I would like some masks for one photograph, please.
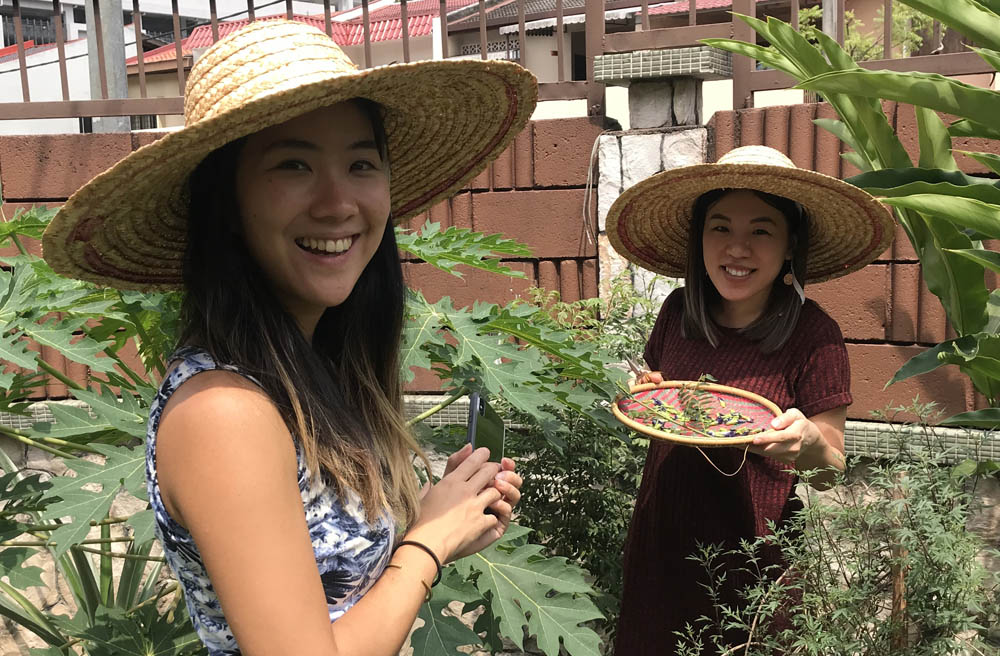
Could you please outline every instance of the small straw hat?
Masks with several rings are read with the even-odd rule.
[[[396,222],[417,214],[460,189],[500,154],[527,123],[538,99],[535,76],[514,63],[490,61],[429,61],[359,70],[337,44],[320,30],[296,21],[258,21],[211,46],[195,63],[186,86],[185,127],[135,151],[77,191],[58,212],[43,236],[44,257],[57,273],[107,286],[145,291],[181,289],[188,211],[188,177],[209,153],[234,140],[323,107],[361,96],[378,103],[383,110],[391,170],[391,209]]]
[[[793,200],[804,206],[809,220],[809,248],[804,282],[816,283],[842,276],[862,268],[886,250],[894,235],[893,219],[885,207],[867,192],[835,178],[797,167],[782,153],[766,146],[744,146],[728,152],[716,163],[695,165],[673,169],[651,176],[625,191],[613,204],[607,217],[607,234],[614,248],[631,261],[651,271],[671,277],[683,277],[686,272],[689,230],[694,202],[700,196],[715,189],[753,189]]]

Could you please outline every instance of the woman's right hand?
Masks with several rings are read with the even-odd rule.
[[[435,484],[429,486],[421,499],[420,516],[406,534],[404,539],[419,541],[433,550],[444,564],[470,552],[470,547],[481,541],[486,533],[496,528],[499,521],[495,515],[486,513],[485,509],[501,499],[501,493],[493,483],[501,468],[498,463],[488,461],[490,451],[484,447],[474,451],[452,468]],[[460,452],[453,455],[450,461],[458,456]]]
[[[633,384],[637,385],[651,383],[659,384],[663,382],[664,380],[662,372],[656,371],[648,371],[640,373]]]

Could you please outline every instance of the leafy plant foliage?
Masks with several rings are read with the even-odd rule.
[[[43,639],[50,646],[36,653],[67,656],[79,648],[91,656],[130,654],[184,656],[205,652],[187,617],[180,589],[153,551],[152,515],[148,509],[118,518],[110,512],[123,495],[145,502],[143,446],[148,409],[175,343],[180,301],[179,294],[144,294],[103,289],[55,275],[43,260],[29,254],[25,241],[38,239],[54,212],[36,207],[0,224],[0,236],[19,253],[2,259],[0,277],[0,359],[0,411],[29,417],[27,399],[39,392],[48,375],[62,382],[79,404],[48,403],[55,421],[35,421],[19,431],[0,425],[0,435],[56,456],[71,471],[47,481],[20,471],[0,450],[0,614]],[[414,291],[409,304],[403,374],[411,378],[413,367],[433,368],[456,397],[473,389],[502,395],[545,427],[554,444],[565,431],[551,409],[570,408],[599,417],[599,403],[612,387],[603,371],[613,356],[584,349],[566,333],[535,324],[540,308],[523,303],[502,307],[486,303],[458,310],[447,298],[431,303]],[[421,610],[422,627],[412,635],[416,654],[454,654],[463,645],[521,644],[530,635],[548,656],[597,654],[601,638],[586,624],[600,616],[584,571],[561,557],[546,557],[541,546],[526,544],[527,530],[515,526],[500,545],[449,568],[432,601]],[[526,246],[497,236],[427,224],[419,232],[398,234],[401,250],[459,276],[461,265],[512,276],[523,275],[499,263],[499,256],[528,256]],[[72,591],[73,616],[57,613],[31,601],[23,592],[42,585],[37,555],[45,554],[56,563],[56,576]],[[442,612],[455,601],[481,616],[473,629]],[[56,353],[89,373],[84,384],[68,377],[53,364]],[[113,560],[125,562],[117,577]]]

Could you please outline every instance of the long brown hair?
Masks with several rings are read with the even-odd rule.
[[[235,170],[245,140],[237,140],[210,154],[190,177],[189,236],[184,265],[183,332],[179,343],[206,349],[218,362],[235,365],[240,371],[255,378],[279,410],[311,474],[332,485],[341,497],[352,490],[362,501],[369,522],[388,509],[400,523],[410,524],[417,516],[420,488],[412,467],[414,455],[430,466],[403,418],[399,356],[404,315],[405,289],[391,216],[377,250],[344,303],[326,310],[316,327],[311,344],[280,303],[266,277],[245,246],[238,229],[240,219],[235,190]],[[371,121],[382,158],[388,167],[387,143],[378,105],[363,99],[355,99]]]
[[[738,189],[717,189],[703,194],[694,203],[689,232],[682,329],[684,337],[692,339],[704,339],[714,347],[719,344],[719,327],[710,316],[709,308],[721,300],[721,296],[708,276],[704,263],[702,236],[708,210],[725,195]],[[793,334],[801,311],[802,302],[794,288],[776,281],[772,286],[764,312],[752,323],[738,331],[741,335],[760,343],[761,352],[770,353],[781,348]],[[799,203],[783,197],[751,189],[761,200],[779,211],[786,219],[792,256],[777,275],[780,280],[792,266],[799,282],[803,287],[807,266],[809,221],[805,210]]]

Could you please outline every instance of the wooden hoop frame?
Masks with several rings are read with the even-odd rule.
[[[618,405],[623,396],[619,395],[614,398],[611,408],[613,413],[619,421],[634,431],[656,439],[691,446],[714,448],[747,445],[751,444],[756,436],[707,438],[686,436],[651,427],[634,420],[621,411]],[[724,393],[748,399],[762,405],[778,417],[782,411],[778,406],[769,400],[757,394],[738,388],[713,383],[693,381],[679,381],[673,380],[660,383],[647,383],[631,386],[629,393],[634,394],[654,389],[684,388]]]

